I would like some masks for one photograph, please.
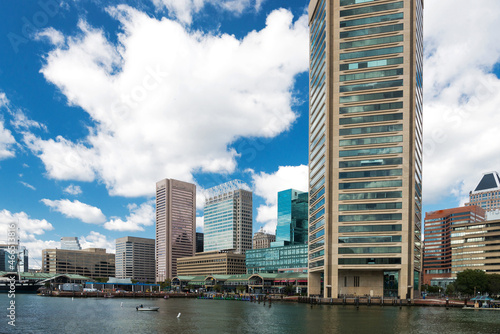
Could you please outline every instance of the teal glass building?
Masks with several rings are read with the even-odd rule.
[[[290,271],[300,271],[307,272],[308,260],[308,247],[307,243],[308,233],[308,193],[292,189],[288,189],[278,193],[278,212],[276,232],[276,241],[272,243],[270,248],[248,250],[246,253],[247,274],[260,273],[278,273],[279,270],[287,272]]]

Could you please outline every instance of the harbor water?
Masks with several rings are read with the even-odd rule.
[[[65,298],[45,297],[34,295],[17,295],[15,299],[15,327],[9,325],[8,311],[9,301],[7,294],[1,294],[0,304],[4,314],[0,326],[0,333],[138,333],[328,333],[433,333],[448,334],[471,333],[500,333],[500,312],[475,310],[449,309],[442,307],[429,307],[365,306],[360,306],[318,305],[276,302],[269,304],[238,301],[188,299],[136,299],[114,298]],[[147,312],[136,312],[136,306],[140,304],[160,307],[159,311]]]

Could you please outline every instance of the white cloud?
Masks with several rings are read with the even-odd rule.
[[[79,241],[82,249],[87,248],[105,248],[108,253],[115,253],[116,249],[116,244],[115,240],[108,240],[107,236],[94,231],[91,231],[89,235],[85,236],[80,236]]]
[[[13,147],[16,142],[15,138],[12,135],[11,131],[5,128],[4,123],[4,119],[0,113],[0,160],[11,158],[15,156],[15,151]],[[5,107],[3,106],[8,106],[9,102],[4,92],[0,92],[0,108]]]
[[[66,193],[73,195],[78,195],[82,193],[81,187],[71,184],[63,190]]]
[[[40,40],[44,38],[47,38],[50,42],[51,44],[56,45],[58,46],[63,44],[65,40],[64,35],[59,31],[51,27],[43,30],[38,33],[37,34],[35,38],[36,40]]]
[[[38,240],[37,237],[43,235],[47,231],[54,230],[52,224],[45,220],[33,219],[24,212],[14,213],[4,209],[0,211],[0,243],[5,244],[12,243],[8,238],[8,232],[18,231],[17,236],[21,246],[28,248],[30,267],[41,267],[41,253],[42,249],[59,247],[59,243],[54,241],[46,241]],[[11,224],[17,225],[17,228],[11,229]]]
[[[426,204],[434,203],[451,194],[455,197],[458,205],[464,201],[468,194],[473,189],[483,173],[493,170],[500,170],[500,143],[498,135],[500,131],[500,115],[497,110],[500,103],[500,80],[491,72],[500,59],[500,36],[497,32],[500,28],[500,2],[488,2],[488,6],[478,6],[466,0],[428,0],[425,5],[425,31],[424,92],[425,97],[424,114],[424,197]],[[443,16],[454,19],[443,20]]]
[[[25,135],[25,141],[44,163],[49,177],[62,180],[92,181],[97,178],[105,184],[111,195],[130,196],[154,195],[154,182],[167,177],[193,182],[192,172],[232,173],[235,169],[238,151],[227,147],[239,137],[273,137],[290,128],[297,116],[292,109],[294,77],[308,69],[308,29],[306,15],[294,22],[292,14],[286,10],[270,12],[264,30],[251,32],[241,41],[227,34],[217,35],[186,31],[180,24],[164,18],[160,22],[126,6],[120,6],[107,10],[122,23],[124,31],[119,37],[119,45],[110,44],[103,31],[90,27],[84,22],[80,23],[81,35],[68,37],[65,45],[50,52],[41,71],[45,78],[61,89],[70,104],[82,107],[96,123],[85,141],[73,142],[62,137],[46,140],[30,135]]]
[[[176,18],[183,23],[192,24],[192,16],[200,11],[205,5],[210,5],[220,10],[223,10],[231,12],[235,14],[240,14],[248,8],[252,8],[257,11],[260,10],[261,5],[264,0],[152,0],[155,6],[160,9],[166,8],[172,16]]]
[[[154,201],[149,201],[139,206],[133,204],[127,205],[130,212],[130,215],[126,217],[125,221],[119,218],[112,219],[104,224],[104,228],[109,230],[120,231],[144,231],[144,226],[149,226],[154,225],[155,221],[155,216]]]
[[[106,221],[106,217],[99,208],[88,205],[77,200],[71,201],[67,199],[57,200],[42,199],[41,201],[46,205],[58,212],[69,218],[75,218],[80,220],[83,222],[93,224],[98,224],[102,223]]]
[[[13,125],[16,130],[27,130],[31,128],[41,129],[45,131],[47,130],[46,126],[43,124],[37,122],[28,118],[24,113],[24,112],[18,109],[14,112],[12,112],[12,114],[14,118],[11,122],[12,126]]]
[[[202,217],[196,217],[196,230],[199,232],[203,232],[204,230],[204,216],[200,216]]]
[[[264,172],[257,174],[251,171],[253,180],[254,194],[265,199],[265,205],[262,205],[257,208],[257,213],[256,222],[263,225],[263,229],[267,232],[275,233],[277,218],[277,193],[280,191],[290,189],[290,188],[302,191],[308,191],[308,166],[301,165],[299,166],[280,166],[276,172],[271,174],[268,174]]]
[[[32,190],[36,190],[36,188],[30,184],[26,183],[27,182],[20,181],[21,184],[28,188]],[[20,174],[20,177],[22,177],[22,174]]]

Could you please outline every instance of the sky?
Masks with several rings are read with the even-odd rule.
[[[114,253],[116,238],[127,236],[155,238],[154,203],[155,182],[167,177],[195,183],[197,187],[197,231],[203,231],[203,207],[205,190],[233,179],[242,179],[254,192],[254,232],[263,229],[274,233],[277,213],[277,192],[291,188],[307,191],[308,135],[308,1],[246,0],[20,0],[0,2],[0,227],[0,242],[6,242],[9,222],[18,222],[20,242],[30,251],[30,268],[41,267],[41,249],[59,247],[62,236],[78,236],[83,247],[103,247]],[[424,212],[463,205],[484,172],[500,170],[500,78],[500,1],[481,0],[485,5],[463,0],[426,0],[424,15]]]

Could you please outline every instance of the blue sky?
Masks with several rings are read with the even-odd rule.
[[[38,267],[42,248],[58,247],[61,236],[78,236],[86,247],[105,247],[113,251],[115,239],[126,235],[154,238],[154,182],[164,178],[174,178],[196,183],[198,187],[198,226],[202,229],[203,190],[235,178],[244,180],[254,190],[254,232],[261,227],[272,231],[276,217],[276,192],[288,188],[307,190],[308,93],[308,54],[307,1],[235,0],[146,0],[140,1],[58,0],[22,1],[0,3],[0,190],[0,224],[19,220],[21,242],[28,247],[34,260],[29,266]],[[487,8],[478,8],[468,1],[427,0],[425,10],[425,57],[424,86],[425,98],[424,211],[453,207],[461,204],[484,172],[498,170],[500,144],[498,127],[500,36],[500,4],[489,2]]]

